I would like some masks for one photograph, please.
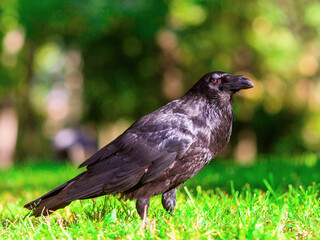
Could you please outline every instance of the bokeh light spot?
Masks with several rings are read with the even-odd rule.
[[[319,66],[317,59],[312,55],[306,55],[302,56],[299,62],[299,69],[300,73],[306,76],[311,76],[315,75],[318,70]]]

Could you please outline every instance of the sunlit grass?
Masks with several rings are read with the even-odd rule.
[[[319,199],[320,165],[316,159],[312,163],[306,158],[301,160],[297,159],[266,158],[250,167],[242,167],[230,161],[216,161],[211,164],[195,178],[179,189],[176,209],[173,215],[166,212],[161,205],[161,200],[159,196],[152,198],[148,217],[149,221],[145,229],[142,228],[143,222],[137,215],[134,201],[124,201],[112,196],[105,196],[92,200],[75,201],[69,206],[56,212],[48,217],[35,218],[26,216],[28,211],[22,208],[23,204],[35,198],[72,177],[79,172],[74,166],[63,164],[50,163],[21,165],[12,170],[2,173],[0,177],[0,234],[2,239],[19,239],[23,238],[40,239],[106,239],[123,238],[127,239],[146,238],[206,239],[214,238],[223,239],[238,238],[242,239],[314,238],[320,235],[320,203]]]

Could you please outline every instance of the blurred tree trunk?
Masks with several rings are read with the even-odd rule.
[[[5,99],[2,104],[3,106],[0,107],[0,169],[4,169],[12,166],[14,161],[14,155],[17,138],[18,124],[18,120],[17,115],[12,106],[12,104],[10,104],[10,99],[9,101],[9,105]]]

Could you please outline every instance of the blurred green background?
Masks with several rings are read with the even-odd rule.
[[[0,166],[9,167],[15,162],[56,157],[51,141],[61,129],[75,129],[97,139],[100,147],[110,142],[138,118],[156,109],[171,100],[178,98],[204,74],[211,71],[224,71],[234,74],[241,74],[254,81],[255,88],[241,93],[236,98],[234,106],[235,114],[234,128],[231,143],[221,155],[247,164],[253,162],[259,154],[286,155],[319,154],[320,138],[320,73],[319,69],[320,49],[320,2],[308,0],[286,0],[218,1],[177,0],[165,1],[138,0],[134,1],[74,0],[61,1],[57,0],[34,1],[30,0],[8,0],[0,2]],[[75,162],[81,162],[90,152],[76,144],[68,153]]]

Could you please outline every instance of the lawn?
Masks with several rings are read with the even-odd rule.
[[[261,157],[254,165],[245,167],[237,164],[232,161],[215,160],[194,178],[188,181],[179,191],[175,213],[171,215],[162,209],[160,196],[152,198],[148,217],[149,221],[145,228],[141,227],[145,224],[137,215],[134,202],[120,200],[112,196],[106,196],[91,200],[76,201],[67,207],[56,212],[48,217],[35,218],[27,216],[28,211],[22,208],[24,204],[67,180],[82,171],[69,164],[48,162],[37,163],[33,162],[19,165],[8,171],[0,172],[0,229],[1,239],[110,239],[118,238],[133,239],[139,238],[154,239],[208,239],[212,238],[223,239],[237,238],[242,239],[317,238],[320,234],[320,203],[319,199],[320,181],[320,159],[315,155],[309,154],[302,157]]]

